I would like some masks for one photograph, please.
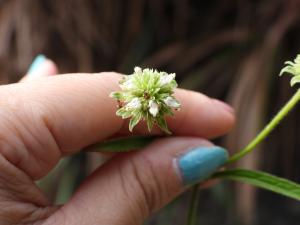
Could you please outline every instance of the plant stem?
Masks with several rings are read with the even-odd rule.
[[[232,163],[237,161],[249,153],[260,143],[270,134],[272,130],[278,126],[279,124],[288,114],[296,105],[300,100],[300,89],[297,90],[297,91],[292,97],[281,109],[275,116],[264,128],[249,144],[240,151],[232,156],[230,158],[227,162],[227,164]],[[196,225],[197,219],[197,210],[199,194],[198,185],[195,185],[194,189],[193,190],[192,197],[189,210],[187,222],[187,225]]]
[[[192,193],[188,213],[186,225],[196,225],[197,223],[197,212],[199,200],[199,185],[197,184],[195,185],[194,185],[192,189]]]
[[[280,122],[295,106],[299,101],[300,99],[300,89],[298,89],[296,93],[293,96],[282,108],[276,115],[265,127],[247,146],[237,153],[232,156],[227,162],[227,164],[235,162],[249,153],[261,142],[268,136],[271,132]]]

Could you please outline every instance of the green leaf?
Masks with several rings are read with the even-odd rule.
[[[128,152],[134,150],[140,149],[146,146],[159,136],[132,136],[134,137],[130,137],[114,139],[92,145],[84,149],[84,151],[97,152]]]
[[[227,170],[215,173],[212,178],[217,178],[233,180],[242,182],[250,184],[255,186],[261,188],[280,194],[300,201],[300,185],[296,183],[283,178],[278,177],[264,172],[241,169],[234,169],[230,170]]]

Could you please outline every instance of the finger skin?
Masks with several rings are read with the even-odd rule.
[[[75,153],[86,146],[110,137],[118,133],[122,128],[124,121],[115,115],[116,103],[109,95],[111,91],[119,90],[118,83],[122,75],[108,72],[99,74],[78,74],[47,77],[30,82],[1,86],[0,91],[0,107],[1,121],[0,133],[3,137],[3,143],[7,145],[0,150],[3,155],[35,179],[42,177],[52,168],[63,155]],[[177,89],[176,95],[183,105],[182,110],[176,113],[175,117],[169,119],[169,125],[174,135],[187,135],[209,138],[224,134],[232,127],[234,120],[233,114],[229,112],[204,95],[194,92]]]
[[[144,219],[180,194],[185,188],[183,185],[180,173],[177,169],[174,160],[186,152],[195,147],[202,146],[213,146],[209,142],[199,138],[183,137],[175,137],[171,138],[163,138],[151,144],[142,151],[123,154],[108,163],[96,171],[83,183],[69,202],[50,218],[45,221],[45,225],[53,224],[54,220],[56,224],[75,225],[102,224],[125,225],[135,225],[142,224]]]

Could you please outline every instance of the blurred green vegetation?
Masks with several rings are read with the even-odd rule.
[[[237,126],[228,136],[215,140],[217,144],[225,146],[233,152],[244,146],[262,127],[292,94],[294,90],[289,87],[288,77],[279,79],[277,75],[285,60],[293,59],[300,50],[300,0],[230,0],[226,1],[168,0],[93,0],[89,1],[77,0],[45,0],[41,1],[27,0],[9,0],[0,2],[0,66],[2,83],[16,82],[24,74],[35,55],[42,53],[46,55],[57,63],[61,72],[89,72],[113,70],[123,73],[131,73],[134,66],[151,67],[176,73],[181,87],[200,91],[212,97],[227,101],[235,108],[237,115]],[[221,182],[213,188],[201,191],[199,212],[200,224],[212,225],[217,224],[287,225],[299,224],[300,214],[300,203],[244,185]],[[300,123],[298,107],[257,151],[238,164],[243,167],[263,170],[300,182],[299,166],[300,152],[299,146]],[[61,203],[67,200],[82,180],[103,161],[97,154],[79,154],[63,161],[41,184],[52,200]],[[147,225],[183,224],[188,204],[189,191],[148,220]]]

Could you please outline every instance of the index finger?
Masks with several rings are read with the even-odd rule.
[[[28,147],[35,154],[33,158],[40,158],[45,161],[49,161],[52,153],[55,155],[50,164],[56,162],[60,156],[54,150],[54,144],[49,144],[50,134],[61,154],[70,154],[76,152],[89,145],[111,137],[121,131],[124,121],[115,115],[116,109],[116,104],[115,100],[109,97],[110,92],[115,91],[119,89],[118,85],[121,75],[116,73],[101,73],[99,74],[73,74],[37,79],[31,82],[2,86],[0,89],[0,106],[3,106],[2,110],[9,111],[10,117],[17,118],[22,121],[17,124],[19,132],[30,132],[30,136],[22,134],[22,138],[27,143]],[[232,127],[234,119],[233,114],[218,102],[203,95],[195,92],[178,89],[175,94],[181,102],[182,106],[182,110],[176,114],[173,118],[169,118],[168,123],[169,127],[174,135],[182,135],[199,136],[208,138],[224,134]],[[23,162],[18,164],[27,168],[32,160],[28,161],[31,157],[22,155],[21,159]],[[41,150],[41,146],[34,148],[34,143],[47,147]],[[37,173],[37,168],[31,168],[32,173]],[[33,138],[33,140],[26,140],[26,138]],[[8,155],[13,153],[7,152]]]

